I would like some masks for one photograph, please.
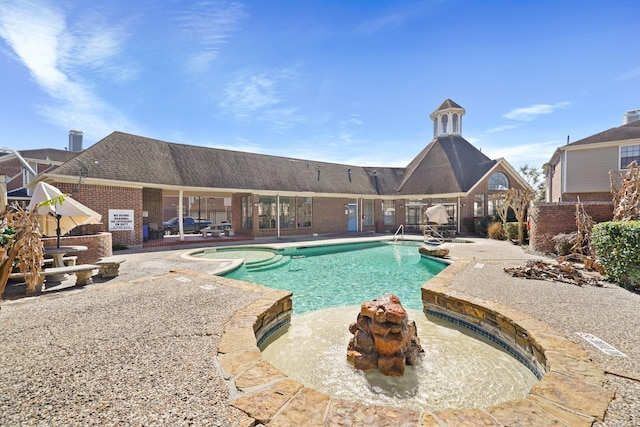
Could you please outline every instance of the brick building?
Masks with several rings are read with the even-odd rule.
[[[37,179],[53,184],[102,215],[114,244],[138,245],[143,243],[143,225],[156,226],[166,219],[167,199],[175,200],[178,206],[169,206],[179,214],[193,213],[194,201],[213,200],[222,201],[236,233],[254,238],[279,236],[359,232],[365,231],[394,232],[400,225],[417,230],[426,220],[424,212],[427,207],[439,203],[445,206],[451,219],[450,228],[463,232],[463,219],[495,213],[497,202],[507,188],[531,188],[504,158],[491,160],[461,136],[462,120],[465,110],[453,101],[447,100],[430,115],[434,126],[433,139],[406,168],[365,167],[273,156],[166,142],[120,132],[114,132],[58,167],[39,175]],[[131,217],[130,227],[112,229],[114,213],[123,213]]]

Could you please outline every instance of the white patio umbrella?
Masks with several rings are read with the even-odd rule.
[[[448,224],[449,220],[449,216],[447,212],[445,207],[441,204],[437,204],[426,209],[425,213],[429,222],[433,222],[439,224]]]
[[[57,188],[49,184],[40,181],[35,188],[28,208],[29,210],[37,208],[40,219],[40,227],[43,235],[52,236],[57,235],[57,246],[60,247],[60,237],[79,225],[99,223],[101,219],[101,215],[65,194],[62,203],[57,202],[54,204],[37,207],[41,202],[51,200],[64,194]]]

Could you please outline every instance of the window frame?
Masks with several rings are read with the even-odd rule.
[[[498,171],[493,173],[489,176],[489,178],[487,183],[487,187],[488,191],[505,191],[509,189],[509,180],[507,176],[502,172]],[[502,178],[503,176],[505,183],[506,181],[506,186],[503,188],[500,187],[500,182],[493,182],[495,181],[494,177],[498,177]]]
[[[628,165],[635,160],[640,166],[640,143],[636,144],[629,144],[620,146],[618,152],[618,162],[619,170],[628,170]],[[624,157],[628,159],[631,158],[631,160],[626,162],[626,165],[623,165],[623,154],[622,151],[627,148],[631,148],[639,154],[630,156],[628,155]]]

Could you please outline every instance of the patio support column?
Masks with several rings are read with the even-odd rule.
[[[183,216],[183,190],[179,190],[178,212],[179,234],[179,239],[184,242],[184,237]]]
[[[462,207],[461,198],[462,197],[458,196],[457,205],[457,210],[456,214],[457,218],[457,233],[460,233],[461,229],[461,215]]]
[[[280,221],[280,196],[276,194],[276,210],[277,218],[276,223],[277,233],[277,237],[279,240],[281,236]]]

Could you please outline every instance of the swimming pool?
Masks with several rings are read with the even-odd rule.
[[[375,242],[285,248],[270,252],[263,249],[256,249],[248,255],[259,261],[247,262],[239,268],[226,274],[225,277],[264,285],[293,292],[294,315],[337,306],[358,305],[363,301],[371,300],[380,296],[384,293],[392,293],[398,296],[405,307],[422,310],[421,293],[421,285],[445,268],[448,264],[421,256],[418,251],[420,242]],[[233,249],[228,251],[217,251],[209,256],[220,257],[243,256],[243,251]]]
[[[527,367],[490,341],[435,318],[429,318],[423,314],[421,286],[449,264],[432,258],[423,257],[418,250],[422,242],[405,242],[376,241],[372,242],[270,249],[262,247],[217,249],[190,254],[206,258],[240,258],[246,260],[242,266],[224,275],[229,278],[255,283],[292,292],[294,315],[286,326],[275,328],[259,346],[265,359],[292,379],[336,398],[349,398],[368,405],[388,405],[417,409],[442,410],[456,408],[490,406],[507,400],[525,397],[537,378]],[[385,293],[392,293],[399,297],[404,307],[412,312],[425,353],[418,364],[407,368],[407,375],[400,377],[385,377],[375,371],[366,373],[353,369],[346,361],[346,350],[350,338],[349,324],[356,320],[361,302],[378,298]]]

